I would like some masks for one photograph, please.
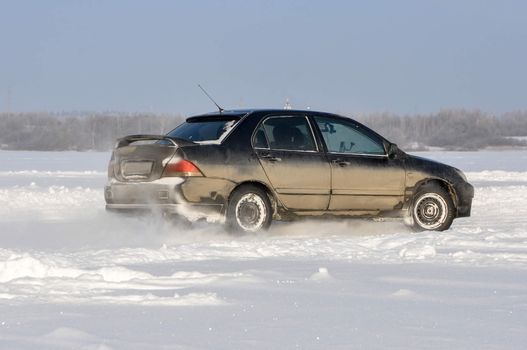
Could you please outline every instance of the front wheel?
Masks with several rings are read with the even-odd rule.
[[[236,189],[232,195],[228,205],[227,214],[227,227],[235,231],[250,232],[255,232],[266,229],[270,226],[272,219],[272,209],[270,201],[265,191],[258,187],[250,185],[246,185]]]
[[[432,184],[430,185],[426,185],[419,189],[415,195],[414,198],[411,209],[411,218],[413,222],[413,227],[418,230],[428,230],[443,231],[448,229],[451,225],[455,216],[454,213],[455,208],[450,195],[445,189],[437,185]]]

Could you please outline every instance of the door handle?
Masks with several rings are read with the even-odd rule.
[[[335,159],[337,160],[333,160],[332,163],[341,167],[349,166],[351,164],[350,162],[339,159]]]
[[[259,158],[267,160],[271,162],[278,162],[282,160],[281,158],[273,156],[274,155],[268,154],[264,154],[259,156],[261,157]]]

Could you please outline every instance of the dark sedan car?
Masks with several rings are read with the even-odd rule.
[[[213,212],[222,216],[230,228],[250,232],[268,228],[272,220],[287,220],[304,216],[336,215],[341,216],[392,216],[406,217],[411,225],[422,230],[445,230],[451,226],[453,218],[470,216],[473,189],[462,172],[454,167],[407,154],[372,130],[349,118],[321,112],[294,110],[232,110],[191,117],[166,135],[133,135],[119,139],[110,161],[108,171],[109,182],[104,192],[108,210],[158,209],[168,213],[209,215]]]

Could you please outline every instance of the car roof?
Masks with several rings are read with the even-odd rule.
[[[254,108],[252,109],[234,109],[230,110],[216,111],[189,117],[187,120],[190,119],[194,120],[198,119],[205,118],[225,117],[240,118],[248,114],[255,113],[255,112],[262,113],[267,113],[271,114],[278,113],[283,114],[292,113],[296,114],[301,113],[315,113],[319,114],[332,115],[338,117],[342,117],[335,114],[325,112],[310,110],[284,109],[258,108]]]

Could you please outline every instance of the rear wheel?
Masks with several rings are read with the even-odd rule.
[[[453,221],[455,208],[450,195],[449,192],[444,189],[441,186],[434,184],[425,185],[418,190],[414,196],[414,197],[411,209],[411,219],[414,228],[418,230],[431,230],[440,231],[447,230],[451,225]]]
[[[229,202],[227,212],[227,227],[233,230],[244,232],[255,232],[266,229],[270,226],[272,219],[272,209],[270,201],[264,190],[256,186],[250,185],[245,185],[235,190]]]

